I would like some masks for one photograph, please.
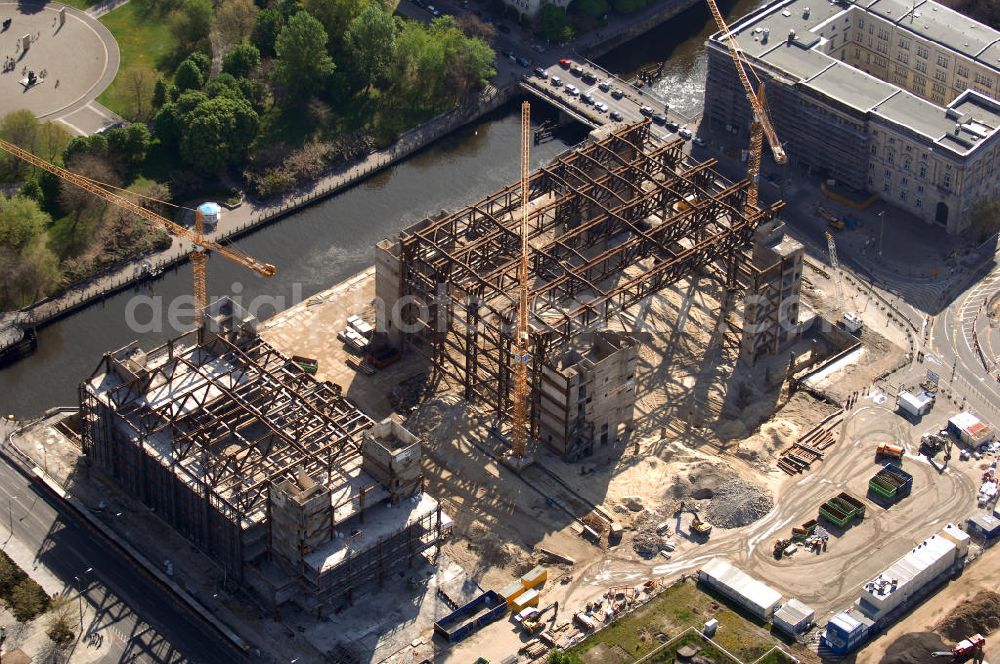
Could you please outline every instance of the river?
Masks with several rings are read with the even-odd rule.
[[[248,254],[278,266],[278,276],[266,280],[220,258],[209,259],[209,298],[225,295],[238,296],[247,305],[268,298],[261,315],[288,307],[372,264],[373,244],[428,215],[466,205],[518,178],[519,109],[513,104],[444,138],[408,160],[343,193],[260,230],[236,243]],[[138,288],[118,294],[38,331],[38,349],[32,356],[0,371],[0,415],[13,414],[19,418],[34,417],[50,407],[77,404],[77,385],[96,367],[103,353],[137,340],[148,349],[188,328],[171,325],[171,304],[189,302],[192,285],[190,266],[184,265]],[[704,39],[714,30],[708,11],[700,4],[643,37],[607,54],[599,63],[612,71],[629,74],[648,63],[670,60],[655,88],[685,115],[699,113],[705,78]],[[532,165],[542,164],[585,137],[582,128],[568,128],[554,140],[532,149]],[[729,16],[740,16],[761,4],[763,0],[740,0],[723,8]],[[533,120],[542,120],[541,108]]]

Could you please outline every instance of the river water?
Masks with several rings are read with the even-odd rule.
[[[404,162],[343,193],[260,230],[237,243],[247,254],[278,266],[278,276],[265,280],[221,258],[210,259],[208,267],[210,298],[226,295],[239,297],[246,304],[259,305],[261,317],[288,307],[372,264],[374,243],[429,215],[469,204],[518,178],[519,110],[512,104],[477,123],[461,129]],[[37,415],[52,406],[77,404],[77,385],[97,366],[103,353],[137,340],[148,349],[189,328],[191,320],[170,315],[173,307],[189,305],[192,286],[190,267],[185,264],[138,288],[125,291],[40,330],[35,354],[0,372],[0,415],[15,414],[19,419]],[[606,55],[599,63],[611,71],[629,74],[650,62],[670,60],[655,88],[684,114],[698,114],[704,90],[705,70],[704,40],[714,29],[708,11],[700,4],[647,35]],[[570,127],[552,141],[532,148],[532,164],[540,165],[585,137],[583,129]],[[731,16],[740,16],[761,4],[763,0],[741,0],[722,7]],[[540,108],[534,119],[540,121],[545,110]]]

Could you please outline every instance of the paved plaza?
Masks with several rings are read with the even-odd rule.
[[[0,33],[0,63],[5,65],[0,76],[0,116],[16,110],[28,109],[41,120],[60,121],[75,134],[90,134],[118,121],[118,117],[96,102],[96,98],[113,80],[118,70],[120,55],[116,41],[106,27],[87,13],[71,8],[65,8],[65,22],[60,26],[60,11],[64,6],[56,3],[10,2],[0,0],[0,19],[11,19],[11,25]],[[39,81],[31,86],[23,85],[29,72],[33,72]],[[12,59],[13,69],[8,69],[6,63]],[[27,39],[29,43],[27,50],[22,47]]]

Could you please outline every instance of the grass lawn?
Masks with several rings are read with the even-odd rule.
[[[662,632],[672,639],[689,627],[701,628],[706,621],[716,617],[720,625],[713,640],[744,662],[752,662],[778,644],[765,627],[734,611],[720,600],[700,590],[691,579],[665,590],[656,598],[641,608],[590,637],[571,650],[571,654],[577,655],[586,664],[590,664],[587,652],[599,644],[606,644],[601,650],[618,647],[634,661],[648,653],[660,645],[655,636]]]
[[[60,3],[68,6],[83,10],[87,9],[95,4],[97,4],[98,0],[59,0]]]
[[[100,19],[112,33],[117,41],[121,52],[121,62],[118,75],[109,87],[98,97],[98,101],[122,116],[128,107],[128,94],[123,74],[130,66],[139,65],[155,70],[164,65],[176,49],[177,43],[164,17],[156,15],[152,16],[145,14],[140,3],[128,3],[111,12]],[[87,0],[76,0],[82,2]]]

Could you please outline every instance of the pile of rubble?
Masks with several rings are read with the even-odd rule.
[[[976,633],[988,634],[1000,626],[1000,594],[990,591],[980,591],[973,597],[958,604],[944,619],[938,627],[939,632],[953,641],[958,641]]]
[[[648,510],[643,510],[636,517],[633,523],[635,530],[632,540],[633,550],[639,555],[648,559],[663,551],[672,551],[675,545],[670,541],[671,529],[658,513]],[[637,499],[629,502],[635,504]],[[628,509],[632,509],[632,505],[628,505]]]
[[[716,487],[706,513],[706,520],[717,527],[727,529],[744,527],[764,517],[774,507],[773,497],[763,488],[747,480],[734,478]]]

